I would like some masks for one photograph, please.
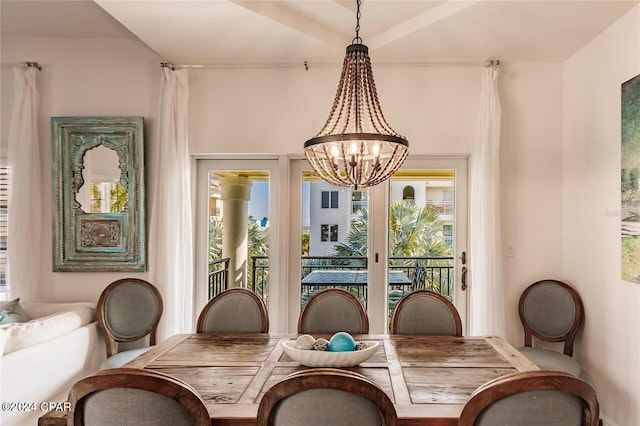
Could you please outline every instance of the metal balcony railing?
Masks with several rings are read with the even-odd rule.
[[[390,257],[389,262],[389,271],[402,271],[411,281],[411,285],[398,285],[388,282],[388,293],[389,313],[403,295],[415,288],[425,288],[439,293],[452,300],[454,288],[454,259],[451,255],[444,257]],[[331,256],[301,256],[301,281],[313,271],[367,271],[367,257]],[[269,269],[268,256],[255,256],[250,258],[248,274],[249,278],[248,287],[260,295],[268,307]],[[228,279],[229,257],[210,262],[209,267],[208,291],[209,299],[228,288]],[[342,284],[317,286],[301,284],[301,305],[303,306],[311,295],[325,288],[342,288],[353,293],[366,307],[368,297],[366,285],[359,284],[349,285]],[[423,266],[426,270],[423,283],[415,282],[414,275],[417,266]]]
[[[220,258],[222,259],[217,259],[209,263],[208,280],[208,299],[211,299],[228,288],[228,275],[230,258]]]
[[[430,208],[436,211],[440,215],[454,215],[455,211],[454,201],[434,201],[430,200],[426,202],[426,207]]]
[[[451,255],[444,257],[390,257],[389,262],[389,271],[402,271],[412,280],[417,265],[424,266],[426,270],[423,286],[413,282],[411,286],[389,284],[389,306],[391,311],[402,295],[416,287],[422,287],[439,293],[452,300],[454,287],[454,259]],[[367,257],[331,256],[301,256],[301,282],[310,272],[318,270],[367,271]],[[249,274],[249,287],[261,296],[268,305],[269,269],[268,256],[256,256],[251,258]],[[343,288],[357,296],[366,307],[367,303],[367,287],[359,285],[336,285],[335,287]],[[320,289],[301,284],[301,304],[304,305],[309,296]]]

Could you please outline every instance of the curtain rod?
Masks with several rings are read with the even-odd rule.
[[[163,68],[179,69],[192,68],[213,69],[236,68],[292,68],[303,67],[306,71],[311,67],[339,67],[343,64],[338,62],[283,61],[281,62],[223,62],[196,64],[161,62],[160,65]],[[451,60],[447,61],[377,61],[372,65],[377,66],[409,66],[418,67],[441,66],[458,66],[463,67],[467,66],[471,67],[476,66],[500,66],[500,60],[494,59],[486,60],[462,61]]]
[[[29,67],[33,67],[41,71],[42,69],[41,65],[37,62],[33,61],[30,61],[26,62],[4,63],[0,63],[1,67],[4,68],[13,68],[23,66]]]

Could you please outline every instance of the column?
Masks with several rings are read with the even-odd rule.
[[[229,270],[229,288],[236,287],[247,287],[248,222],[248,202],[250,198],[251,182],[250,178],[230,175],[222,177],[219,181],[221,190],[223,233],[222,240],[223,244],[222,257],[230,257]]]

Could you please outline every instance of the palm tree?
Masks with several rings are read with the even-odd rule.
[[[123,211],[126,204],[128,200],[128,194],[126,189],[121,183],[117,182],[115,186],[110,190],[111,200],[112,203],[110,208],[111,212],[119,212]]]
[[[391,204],[389,218],[389,237],[390,257],[434,257],[451,255],[445,244],[442,228],[442,224],[436,211],[430,208],[422,208],[406,201],[396,201]],[[346,241],[338,243],[334,248],[336,256],[367,256],[368,209],[362,209],[355,214],[351,222],[351,227],[347,236]]]
[[[445,256],[450,254],[444,241],[443,228],[437,212],[431,208],[421,208],[412,203],[402,201],[392,202],[389,218],[389,244],[391,257],[432,257]]]
[[[211,216],[209,219],[209,263],[222,257],[222,235],[223,231],[222,226],[222,220],[216,217]]]
[[[268,256],[269,247],[268,234],[268,230],[261,227],[250,215],[248,223],[248,259],[251,259],[256,256]],[[265,294],[268,281],[268,269],[263,268],[262,274],[255,284],[253,281],[254,276],[253,269],[253,262],[249,262],[247,273],[248,274],[247,285],[252,288],[260,294]]]
[[[389,257],[398,257],[402,260],[393,260],[392,266],[399,266],[414,269],[419,262],[423,266],[449,266],[450,260],[438,260],[428,259],[428,265],[424,259],[417,262],[412,258],[450,256],[451,254],[444,241],[442,224],[436,211],[431,208],[417,206],[412,203],[404,201],[398,201],[391,204],[389,216]],[[367,256],[367,232],[368,214],[365,208],[355,214],[346,241],[338,243],[334,248],[336,255],[345,256]],[[442,270],[436,268],[426,279],[430,288],[441,293],[442,288],[448,288],[448,275],[441,276]]]

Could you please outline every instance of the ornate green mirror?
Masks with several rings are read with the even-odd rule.
[[[143,117],[52,117],[53,173],[53,271],[146,271],[145,242]]]

